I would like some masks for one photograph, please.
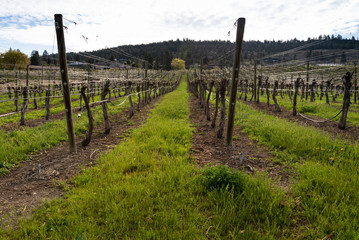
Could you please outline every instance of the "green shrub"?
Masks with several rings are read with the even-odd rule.
[[[202,182],[205,187],[210,190],[217,190],[226,189],[230,191],[234,191],[236,193],[240,193],[243,191],[244,187],[244,182],[245,180],[243,174],[230,168],[226,165],[220,165],[222,166],[209,167],[204,170]]]

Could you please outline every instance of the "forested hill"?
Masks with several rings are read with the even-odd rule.
[[[113,61],[125,62],[133,64],[138,64],[138,58],[149,61],[149,68],[157,68],[170,69],[170,63],[173,58],[179,58],[186,61],[186,67],[200,63],[202,58],[204,65],[212,64],[222,66],[231,66],[233,56],[234,42],[217,40],[213,41],[196,41],[188,39],[178,40],[173,40],[155,43],[136,45],[128,45],[120,46],[115,48],[99,50],[87,53]],[[340,35],[336,36],[331,36],[327,35],[312,39],[302,40],[293,39],[286,41],[243,41],[242,58],[245,62],[282,52],[287,51],[287,54],[283,54],[266,59],[277,62],[292,60],[299,58],[311,58],[317,61],[328,62],[343,62],[351,60],[354,57],[352,53],[353,49],[359,50],[359,41],[354,38],[350,39],[343,39]],[[95,63],[101,63],[91,58],[87,58],[75,53],[68,53],[68,60]],[[288,50],[297,48],[297,51],[289,51]]]

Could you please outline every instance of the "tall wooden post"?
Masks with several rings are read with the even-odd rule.
[[[309,84],[309,62],[307,62],[306,77],[306,81],[305,96],[305,100],[309,99],[308,98]]]
[[[242,46],[244,32],[245,22],[245,18],[240,18],[237,20],[237,24],[236,45],[234,59],[233,68],[232,81],[231,88],[231,92],[229,104],[229,110],[228,121],[227,132],[226,143],[229,147],[232,143],[233,131],[234,126],[235,108],[236,102],[237,88],[239,75],[240,63],[240,57]]]
[[[26,70],[26,87],[29,88],[29,65],[28,63]]]
[[[254,60],[254,77],[253,81],[254,79],[253,85],[253,89],[252,94],[254,94],[254,100],[255,102],[257,97],[256,94],[256,86],[257,76],[256,78],[257,72],[257,60]]]
[[[343,130],[346,128],[346,123],[347,115],[349,111],[350,103],[350,94],[351,82],[352,74],[349,72],[348,71],[344,77],[343,76],[344,90],[344,94],[342,112],[341,119],[340,119],[338,127]]]
[[[42,68],[41,73],[41,81],[40,86],[42,86],[44,78],[43,73],[43,66],[44,68],[43,64],[42,66],[41,70]],[[40,97],[40,99],[41,99],[41,98]]]
[[[358,102],[357,101],[357,66],[355,61],[354,63],[354,103]]]
[[[55,27],[56,31],[59,59],[61,77],[63,88],[63,95],[65,106],[65,110],[67,122],[67,126],[70,148],[70,153],[76,152],[76,148],[75,135],[73,121],[72,111],[71,104],[70,90],[68,76],[67,63],[64,37],[62,15],[60,14],[55,14]]]
[[[148,102],[148,97],[149,93],[147,92],[148,88],[148,82],[147,78],[148,70],[148,62],[146,61],[144,62],[145,66],[145,71],[144,75],[145,81],[145,104],[148,104],[149,100]]]

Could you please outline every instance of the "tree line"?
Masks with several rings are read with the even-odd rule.
[[[133,45],[124,45],[109,49],[104,49],[88,52],[87,53],[116,62],[125,64],[136,67],[143,67],[141,62],[137,59],[142,59],[148,62],[148,68],[169,70],[172,68],[171,63],[174,58],[185,60],[185,67],[188,68],[202,64],[205,66],[215,65],[221,67],[232,66],[234,43],[222,40],[197,41],[185,38],[147,44]],[[268,62],[279,62],[314,57],[320,61],[332,63],[344,63],[349,60],[344,51],[351,49],[355,49],[359,50],[359,41],[353,37],[349,39],[344,38],[340,35],[321,35],[315,38],[309,38],[306,40],[293,39],[284,41],[280,40],[248,41],[243,41],[242,54],[242,61],[253,62],[253,60],[260,58],[264,59]],[[57,65],[57,54],[50,54],[45,50],[41,56],[37,50],[33,50],[28,61],[33,65]],[[75,61],[93,64],[103,64],[98,60],[71,52],[67,54],[68,61]],[[306,49],[294,53],[290,53],[279,57],[265,59],[265,56],[285,51],[309,44],[313,44]],[[343,52],[340,56],[330,53],[342,48]],[[0,55],[0,63],[8,61],[3,57],[7,53]],[[11,50],[12,55],[16,51],[20,52],[20,50]]]

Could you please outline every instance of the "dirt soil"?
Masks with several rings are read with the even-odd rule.
[[[297,122],[305,126],[312,126],[330,134],[337,138],[347,139],[353,142],[359,140],[359,128],[354,126],[355,127],[348,127],[344,130],[338,129],[338,121],[329,121],[322,123],[318,123],[308,120],[304,118],[299,115],[295,116],[292,115],[292,111],[286,109],[281,106],[281,112],[277,112],[272,104],[268,107],[266,103],[262,102],[258,103],[252,102],[245,102],[241,102],[249,105],[255,109],[264,112],[264,113],[276,116],[280,118],[286,119],[293,122]],[[315,116],[307,116],[312,119],[322,121],[327,119],[322,119]]]
[[[142,107],[140,111],[136,110],[134,116],[129,124],[129,109],[126,110],[110,118],[111,126],[111,132],[108,134],[104,134],[104,124],[101,124],[94,128],[91,143],[86,147],[80,146],[84,136],[76,138],[77,149],[77,153],[71,154],[69,152],[68,142],[64,142],[39,154],[31,156],[32,161],[24,162],[9,173],[0,177],[0,220],[7,216],[7,222],[12,219],[14,220],[23,215],[28,215],[34,207],[38,206],[47,200],[64,195],[64,191],[60,186],[62,182],[70,184],[72,178],[80,172],[82,168],[85,168],[96,163],[96,160],[99,156],[112,149],[122,141],[125,133],[139,126],[145,122],[148,116],[149,111],[153,107],[155,102],[159,101],[163,97],[153,99],[148,105]]]
[[[248,172],[254,175],[259,172],[267,172],[269,176],[273,179],[276,184],[282,187],[286,190],[289,190],[291,181],[291,176],[287,173],[291,170],[287,168],[289,167],[273,161],[274,155],[271,154],[269,149],[264,146],[259,145],[240,130],[239,127],[235,126],[233,137],[234,135],[232,146],[226,146],[225,138],[217,138],[217,134],[219,122],[219,116],[218,116],[215,129],[210,126],[212,121],[208,121],[204,112],[204,108],[201,108],[198,99],[191,95],[190,100],[190,119],[196,130],[192,138],[192,151],[198,164],[202,166],[209,164],[218,165],[223,164],[241,171]],[[213,108],[210,110],[213,115],[214,110]],[[224,137],[226,132],[226,128],[225,126]]]

